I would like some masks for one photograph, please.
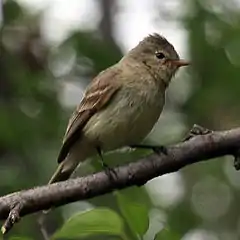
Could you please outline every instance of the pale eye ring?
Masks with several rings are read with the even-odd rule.
[[[155,54],[158,59],[164,59],[165,57],[164,53],[160,52],[157,51]]]

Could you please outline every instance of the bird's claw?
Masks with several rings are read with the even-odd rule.
[[[97,147],[97,150],[99,157],[102,167],[104,170],[106,174],[110,179],[114,180],[114,179],[117,175],[116,171],[112,168],[107,165],[104,161],[102,154],[101,148],[99,147]]]
[[[151,149],[155,152],[153,153],[155,153],[159,155],[162,153],[165,155],[167,155],[167,148],[164,146],[156,146]]]
[[[117,174],[115,170],[113,170],[115,169],[110,167],[105,163],[103,162],[102,166],[103,166],[104,171],[109,178],[109,179],[114,180],[117,176]]]

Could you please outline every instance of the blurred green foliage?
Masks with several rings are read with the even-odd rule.
[[[95,74],[118,61],[123,54],[113,36],[115,25],[113,17],[107,14],[115,1],[100,0],[102,15],[98,30],[73,30],[61,44],[54,46],[45,41],[41,28],[42,12],[31,14],[16,1],[8,0],[3,4],[4,21],[1,29],[0,56],[0,191],[2,195],[18,190],[28,188],[46,183],[56,167],[56,159],[68,118],[73,108],[64,103],[64,93],[69,83],[84,88]],[[87,202],[74,203],[52,211],[45,223],[47,230],[53,239],[131,239],[158,240],[162,239],[173,240],[180,239],[187,240],[196,239],[201,233],[202,239],[237,240],[240,236],[239,199],[240,175],[232,168],[230,158],[226,158],[193,165],[175,174],[153,180],[141,188],[135,187],[92,199]],[[240,106],[239,102],[240,90],[240,56],[239,52],[240,32],[240,12],[235,1],[224,1],[178,0],[186,7],[184,15],[180,20],[187,36],[187,50],[193,65],[186,71],[178,75],[179,81],[174,81],[168,94],[168,102],[164,115],[156,129],[157,133],[150,140],[156,144],[160,141],[169,142],[169,139],[176,141],[185,133],[180,129],[188,129],[194,122],[212,129],[227,129],[240,125]],[[6,237],[11,240],[43,239],[35,216],[25,216]],[[119,152],[106,155],[106,160],[112,165],[135,160],[147,153],[143,151]],[[93,161],[78,171],[83,174],[99,170],[100,166],[97,161]],[[188,84],[189,93],[183,89],[183,93],[187,98],[179,94],[183,82],[182,78],[189,79]],[[174,117],[179,124],[170,125]]]

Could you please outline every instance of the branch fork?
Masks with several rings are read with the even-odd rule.
[[[1,229],[1,231],[3,235],[7,233],[13,226],[13,225],[19,221],[20,221],[20,213],[24,206],[24,200],[20,198],[19,197],[19,201],[11,206],[9,214],[6,220],[2,226]]]

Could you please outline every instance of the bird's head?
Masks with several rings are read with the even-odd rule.
[[[144,64],[154,76],[157,79],[164,81],[164,85],[168,85],[171,79],[178,69],[183,66],[189,65],[189,62],[183,60],[179,58],[179,56],[173,46],[173,45],[168,42],[165,38],[160,35],[155,33],[155,34],[149,36],[145,38],[134,48],[128,53],[127,57],[129,57]]]

